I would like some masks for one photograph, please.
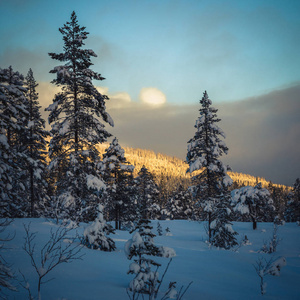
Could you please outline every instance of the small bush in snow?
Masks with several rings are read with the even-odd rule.
[[[69,263],[75,260],[81,259],[82,255],[80,255],[81,248],[79,244],[73,246],[73,242],[68,239],[66,244],[67,235],[71,229],[60,227],[55,231],[51,230],[49,239],[42,248],[40,252],[40,258],[38,259],[36,251],[36,244],[34,241],[36,237],[36,233],[30,232],[30,223],[28,226],[24,225],[25,233],[25,242],[23,248],[25,252],[29,255],[32,265],[35,271],[38,276],[38,282],[37,286],[38,294],[38,299],[41,300],[41,285],[49,281],[44,279],[54,268],[63,263]],[[21,273],[23,277],[23,283],[20,284],[28,291],[30,299],[33,299],[31,295],[30,287],[24,275]]]
[[[130,263],[128,274],[133,274],[135,275],[134,279],[130,282],[127,292],[129,298],[133,300],[138,299],[139,295],[149,295],[149,299],[156,299],[163,277],[160,281],[158,270],[161,265],[148,256],[172,257],[176,255],[173,249],[166,247],[159,247],[155,245],[153,239],[156,235],[152,233],[151,221],[147,220],[140,220],[137,224],[135,231],[132,237],[125,245],[125,253],[128,259],[135,257],[134,262]]]
[[[278,229],[278,225],[274,224],[273,233],[271,240],[269,242],[265,242],[261,250],[261,252],[268,253],[270,254],[276,252],[277,246],[279,245],[280,241],[280,240],[277,234]]]
[[[264,278],[266,275],[279,276],[281,268],[286,265],[286,260],[284,257],[280,257],[275,260],[270,259],[269,261],[265,260],[266,259],[259,258],[254,266],[255,269],[260,279],[260,287],[261,293],[263,296],[266,292],[266,287],[267,285],[265,281],[264,283]]]
[[[6,299],[6,298],[3,292],[3,289],[9,289],[15,291],[17,290],[15,286],[11,282],[15,279],[13,272],[11,270],[11,266],[7,264],[1,253],[0,256],[0,298]],[[10,225],[11,221],[5,220],[1,220],[0,223],[0,233],[3,233],[7,226]],[[5,238],[0,237],[0,249],[2,253],[5,248],[3,242],[9,241],[14,237],[10,237],[8,236]]]
[[[165,230],[166,231],[165,235],[168,236],[172,236],[172,234],[168,226]]]
[[[98,209],[98,215],[94,222],[84,230],[84,236],[82,240],[82,244],[92,249],[98,249],[104,251],[114,251],[116,248],[115,243],[111,238],[107,236],[111,233],[115,233],[113,227],[104,220],[103,213],[103,206],[99,204]]]
[[[162,227],[159,221],[157,224],[157,231],[159,236],[162,236],[163,230],[162,231]]]

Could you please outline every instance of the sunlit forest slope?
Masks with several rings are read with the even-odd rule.
[[[184,161],[178,158],[162,154],[153,152],[155,151],[136,148],[124,147],[126,159],[135,167],[135,172],[134,174],[136,177],[138,173],[143,165],[153,174],[154,174],[159,185],[167,185],[167,189],[171,192],[174,191],[179,184],[183,185],[185,187],[191,185],[191,175],[186,173],[188,166]],[[234,186],[255,186],[259,182],[261,182],[263,187],[267,188],[272,183],[261,177],[257,177],[247,174],[232,172],[228,172],[229,175],[236,184]],[[100,153],[104,153],[109,144],[103,144],[98,147]],[[273,184],[274,187],[285,189],[291,189],[283,185]]]

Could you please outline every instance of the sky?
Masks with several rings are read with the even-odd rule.
[[[195,134],[194,123],[199,114],[199,101],[206,89],[222,120],[219,125],[225,132],[229,153],[224,159],[235,171],[263,177],[276,183],[292,185],[299,175],[300,131],[300,55],[300,1],[288,0],[217,1],[117,0],[58,1],[22,0],[0,0],[0,68],[11,66],[25,75],[29,68],[33,68],[34,75],[39,84],[40,102],[43,108],[49,105],[58,89],[50,83],[54,76],[48,72],[59,63],[48,56],[49,52],[62,52],[63,42],[58,28],[70,20],[71,11],[76,11],[79,22],[90,33],[85,46],[93,50],[99,56],[93,59],[92,69],[107,79],[94,83],[111,98],[106,107],[115,122],[115,127],[107,130],[115,135],[123,145],[148,149],[185,159],[188,140]]]

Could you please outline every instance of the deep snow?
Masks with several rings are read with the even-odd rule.
[[[252,245],[244,245],[234,251],[230,250],[222,250],[211,247],[205,242],[206,236],[203,224],[197,222],[179,221],[159,221],[165,233],[165,229],[169,227],[172,235],[155,236],[155,244],[173,248],[176,252],[161,289],[162,293],[166,289],[170,281],[176,281],[178,289],[182,285],[187,286],[191,280],[193,283],[182,299],[188,300],[209,299],[290,299],[300,299],[300,227],[293,223],[288,223],[279,227],[278,234],[281,240],[276,253],[272,254],[258,253],[264,243],[271,239],[273,228],[273,223],[258,223],[258,229],[253,232],[251,223],[244,223],[234,222],[234,228],[239,234],[238,238],[239,242],[246,235]],[[97,299],[111,300],[128,299],[126,288],[134,275],[126,275],[131,262],[124,255],[124,244],[133,236],[125,231],[117,231],[112,237],[116,243],[117,248],[116,252],[104,252],[86,248],[82,248],[83,259],[60,265],[51,272],[45,279],[55,278],[41,287],[42,299],[92,300]],[[30,259],[23,249],[25,231],[22,224],[31,222],[31,232],[37,232],[36,243],[36,254],[39,258],[39,249],[47,241],[50,229],[58,226],[46,219],[15,219],[2,235],[4,238],[8,232],[15,234],[14,240],[6,243],[6,249],[2,250],[2,254],[8,263],[12,264],[12,268],[19,277],[19,269],[27,277],[34,296],[37,297],[37,277],[33,268],[30,263]],[[264,279],[267,284],[265,296],[260,295],[260,280],[253,266],[259,257],[275,259],[284,255],[288,264],[282,268],[279,277],[268,275]],[[22,287],[18,286],[19,292],[6,291],[9,299],[28,299],[27,292]],[[87,224],[81,224],[81,226],[70,233],[75,236],[77,231],[81,236]],[[163,265],[160,271],[162,273],[169,260],[165,258],[154,258]],[[152,221],[153,232],[157,234],[157,221]]]

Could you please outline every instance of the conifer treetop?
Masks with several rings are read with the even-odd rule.
[[[197,119],[194,127],[197,129],[193,138],[188,141],[188,145],[187,162],[189,165],[187,172],[193,172],[205,168],[213,172],[227,172],[227,168],[219,159],[223,154],[227,154],[228,149],[223,139],[226,136],[217,124],[220,120],[217,116],[217,109],[211,106],[212,102],[208,96],[206,90],[200,102],[201,106],[200,110],[200,117]]]

